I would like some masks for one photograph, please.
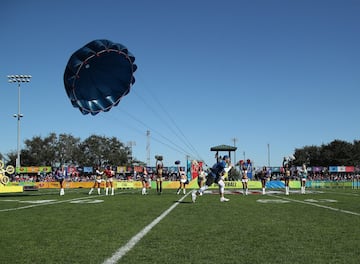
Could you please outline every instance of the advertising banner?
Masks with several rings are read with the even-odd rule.
[[[0,193],[14,193],[23,192],[23,186],[14,186],[8,185],[10,186],[5,186],[2,184],[0,184]]]
[[[345,166],[345,172],[354,172],[355,171],[355,167],[353,166]]]
[[[329,171],[330,173],[343,172],[353,172],[355,171],[355,167],[353,166],[329,166]]]
[[[127,166],[118,166],[116,169],[116,173],[123,173],[127,172],[126,167]]]
[[[86,173],[93,173],[93,167],[83,167],[83,172]]]
[[[190,182],[191,178],[191,168],[192,162],[189,160],[187,160],[187,178]]]
[[[33,166],[29,167],[24,167],[16,168],[16,173],[46,173],[50,173],[52,171],[51,166]]]

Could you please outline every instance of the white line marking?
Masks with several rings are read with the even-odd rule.
[[[348,193],[342,192],[338,192],[327,190],[322,193],[333,194],[343,195],[352,196],[359,196],[359,194],[355,193]]]
[[[87,199],[91,199],[90,195],[85,197],[77,198],[65,200],[56,201],[43,203],[39,203],[25,206],[15,208],[1,209],[0,208],[0,212],[16,211],[17,210],[26,209],[40,206],[56,204],[68,202],[80,200]],[[97,198],[105,195],[96,195],[98,196],[93,196],[93,198]]]
[[[91,199],[101,197],[105,197],[106,195],[104,194],[100,194],[102,195],[88,195],[85,197],[76,198],[65,200],[61,200],[59,201],[57,200],[53,202],[44,203],[25,206],[15,208],[1,209],[0,208],[0,212],[4,212],[13,211],[31,208],[39,206],[55,204],[70,202],[80,200],[87,199]],[[117,195],[128,193],[126,192],[118,192],[114,194]],[[18,200],[12,200],[11,201],[24,202],[26,201]],[[44,195],[54,194],[55,192],[49,192],[51,193],[43,194]],[[0,200],[0,202],[3,201],[10,201],[10,200]],[[77,193],[77,191],[73,191],[70,193]],[[58,192],[56,192],[56,194],[58,194]],[[31,196],[33,195],[28,195]]]
[[[103,264],[112,264],[116,263],[128,252],[155,226],[171,212],[178,204],[188,196],[191,192],[188,192],[187,194],[180,199],[152,222],[143,229],[137,234],[130,239],[127,243],[116,251],[113,255],[113,256],[104,261]]]
[[[268,195],[271,196],[277,197],[284,200],[286,200],[296,202],[309,205],[315,206],[326,209],[330,210],[344,213],[353,215],[360,216],[360,213],[358,213],[341,209],[331,207],[322,205],[316,203],[301,201],[293,199],[291,199],[275,195]]]

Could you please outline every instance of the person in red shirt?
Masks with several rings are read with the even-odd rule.
[[[111,195],[114,195],[113,178],[115,174],[115,172],[111,170],[111,167],[109,166],[107,166],[103,172],[105,176],[106,180],[106,185],[105,194],[108,195],[109,193],[109,187],[111,187]]]

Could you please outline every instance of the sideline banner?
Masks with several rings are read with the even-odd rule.
[[[306,186],[306,187],[315,188],[350,188],[353,186],[353,182],[351,181],[330,181],[322,180],[324,181],[318,180],[314,180],[316,181],[307,181]]]
[[[7,191],[16,192],[21,192],[29,186],[35,186],[38,188],[49,189],[53,188],[57,189],[61,188],[59,182],[9,182],[6,186],[0,185],[0,189],[5,187]],[[306,187],[315,188],[336,188],[343,187],[341,188],[350,187],[353,185],[352,181],[308,181],[306,183]],[[114,181],[114,187],[118,189],[138,189],[142,188],[142,181]],[[93,187],[94,183],[93,181],[87,182],[72,182],[64,181],[64,188],[84,188],[89,189]],[[285,187],[284,182],[276,180],[277,181],[268,181],[266,184],[266,188],[271,189],[280,189]],[[225,189],[242,189],[242,181],[225,181]],[[163,189],[177,189],[180,185],[179,181],[163,181]],[[261,181],[250,181],[248,183],[248,189],[261,189]],[[186,186],[187,189],[198,189],[199,187],[197,181],[197,177],[189,182]],[[296,189],[300,187],[300,181],[290,181],[290,188]],[[151,189],[156,189],[156,182],[152,180],[151,185]],[[216,189],[219,187],[214,183],[209,189]],[[101,182],[101,188],[105,188],[106,186],[105,182]],[[5,191],[5,189],[1,189],[0,193]]]
[[[64,183],[64,187],[67,188],[92,188],[94,184],[94,182],[69,182],[65,181]],[[60,187],[60,183],[58,182],[38,182],[35,184],[38,188],[49,189],[54,188],[59,189]],[[101,184],[101,188],[105,188],[105,182],[102,182]],[[23,186],[27,186],[26,182]]]
[[[23,186],[15,186],[9,185],[5,186],[2,184],[0,184],[0,193],[16,193],[23,192]]]
[[[50,173],[52,171],[51,166],[33,166],[29,167],[24,167],[16,168],[16,173],[34,173]]]
[[[353,166],[329,166],[329,171],[330,173],[347,172],[353,172],[355,171],[355,167]]]
[[[136,182],[132,181],[117,181],[116,184],[116,188],[119,189],[133,189],[135,188],[135,184]],[[142,182],[137,181],[138,184],[139,183],[140,183],[140,187],[136,187],[136,188],[140,188],[142,186],[141,183]]]
[[[22,182],[20,183],[12,183],[12,185],[19,186],[35,186],[39,188],[49,189],[53,188],[57,189],[61,188],[59,182]],[[114,181],[114,187],[118,189],[135,189],[142,188],[142,181]],[[64,181],[64,188],[89,188],[87,189],[93,188],[94,182],[72,182]],[[242,181],[225,181],[225,188],[230,189],[242,189]],[[179,181],[163,181],[163,189],[177,189],[180,185]],[[284,188],[284,182],[280,181],[268,181],[266,185],[267,188]],[[249,180],[248,183],[248,189],[261,189],[261,181],[253,181]],[[187,189],[198,189],[199,187],[197,182],[197,178],[195,178],[186,185]],[[300,184],[299,181],[290,181],[290,188],[300,188]],[[156,181],[151,181],[151,188],[156,190]],[[215,183],[208,188],[211,189],[217,189],[218,187]],[[101,189],[106,187],[104,180],[101,184]],[[307,186],[310,187],[308,183]]]

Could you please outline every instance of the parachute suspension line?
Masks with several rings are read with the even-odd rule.
[[[111,112],[110,112],[105,115],[101,115],[101,117],[109,121],[119,121],[119,120],[114,114],[113,116]],[[143,135],[143,131],[139,129],[128,124],[126,126],[140,134]]]
[[[178,152],[183,154],[188,155],[188,151],[187,151],[183,148],[171,140],[164,136],[158,131],[154,129],[153,129],[141,120],[136,117],[124,109],[120,106],[118,107],[122,109],[120,110],[125,113],[133,119],[142,125],[148,128],[152,131],[159,135],[162,138],[169,142],[172,145],[170,145],[159,140],[152,136],[151,138],[160,143]],[[143,135],[143,132],[140,133]],[[176,147],[178,148],[176,150],[175,146]],[[175,147],[173,147],[174,145]]]
[[[151,94],[163,111],[163,113],[165,113],[171,122],[175,127],[177,130],[174,131],[179,131],[180,134],[184,140],[183,140],[178,136],[179,139],[182,140],[185,145],[186,145],[193,151],[198,155],[198,153],[194,147],[187,138],[181,129],[170,115],[169,111],[167,111],[163,105],[158,99],[157,97],[153,96],[153,93],[151,93]],[[169,127],[173,128],[172,127],[171,124]],[[178,135],[176,132],[174,133],[177,135]]]
[[[152,97],[161,108],[163,113],[166,113],[167,116],[173,125],[172,127],[152,106],[148,104],[146,100],[137,93],[133,91],[132,92],[137,95],[148,108],[165,124],[166,124],[169,129],[174,134],[175,134],[178,139],[188,148],[189,148],[190,152],[197,154],[195,155],[187,155],[190,156],[195,157],[198,159],[202,160],[202,159],[199,154],[194,147],[186,137],[185,135],[180,128],[176,123],[169,113],[164,107],[158,99],[151,92],[150,94]],[[173,128],[175,127],[176,129]],[[181,135],[182,137],[179,136]]]
[[[165,138],[166,140],[170,141],[171,144],[166,143],[160,140],[155,137],[151,136],[151,139],[173,150],[185,156],[188,155],[189,155],[184,149],[180,150],[174,147],[172,143],[169,139]],[[127,127],[138,133],[138,134],[142,136],[144,135],[144,131],[140,129],[133,126],[131,126],[128,124],[127,123]],[[140,123],[146,127],[148,127],[145,123],[135,117],[123,109],[121,111],[127,114],[136,121]],[[110,116],[113,117],[113,121],[117,121],[119,120],[115,117],[117,116],[112,116],[111,113],[106,114],[108,115],[103,115],[101,116],[107,120],[111,120],[109,118]],[[147,129],[150,130],[151,130],[151,128]]]
[[[180,138],[178,133],[177,132],[172,126],[168,125],[167,121],[166,121],[160,113],[153,107],[149,104],[148,103],[145,99],[138,94],[139,93],[134,92],[135,96],[136,94],[144,104],[145,105],[154,113],[156,117],[160,119],[165,125],[166,123],[167,128],[174,134],[186,145],[187,145],[186,142],[185,142]],[[167,111],[162,108],[163,112],[165,112]],[[161,104],[157,101],[157,102],[159,105]]]
[[[165,146],[166,146],[171,149],[172,149],[177,152],[184,155],[185,156],[189,154],[185,151],[186,152],[181,151],[178,149],[177,149],[171,145],[170,145],[159,140],[153,137],[151,137],[153,140],[159,143],[164,145]]]
[[[160,106],[163,110],[164,114],[165,112],[166,114],[170,120],[172,124],[176,127],[177,131],[179,131],[180,135],[182,136],[185,141],[183,141],[189,148],[190,149],[199,157],[201,157],[195,148],[188,139],[185,135],[181,129],[176,123],[172,117],[171,117],[169,113],[159,101],[155,98],[155,100],[157,100]],[[180,137],[179,138],[180,140]]]

